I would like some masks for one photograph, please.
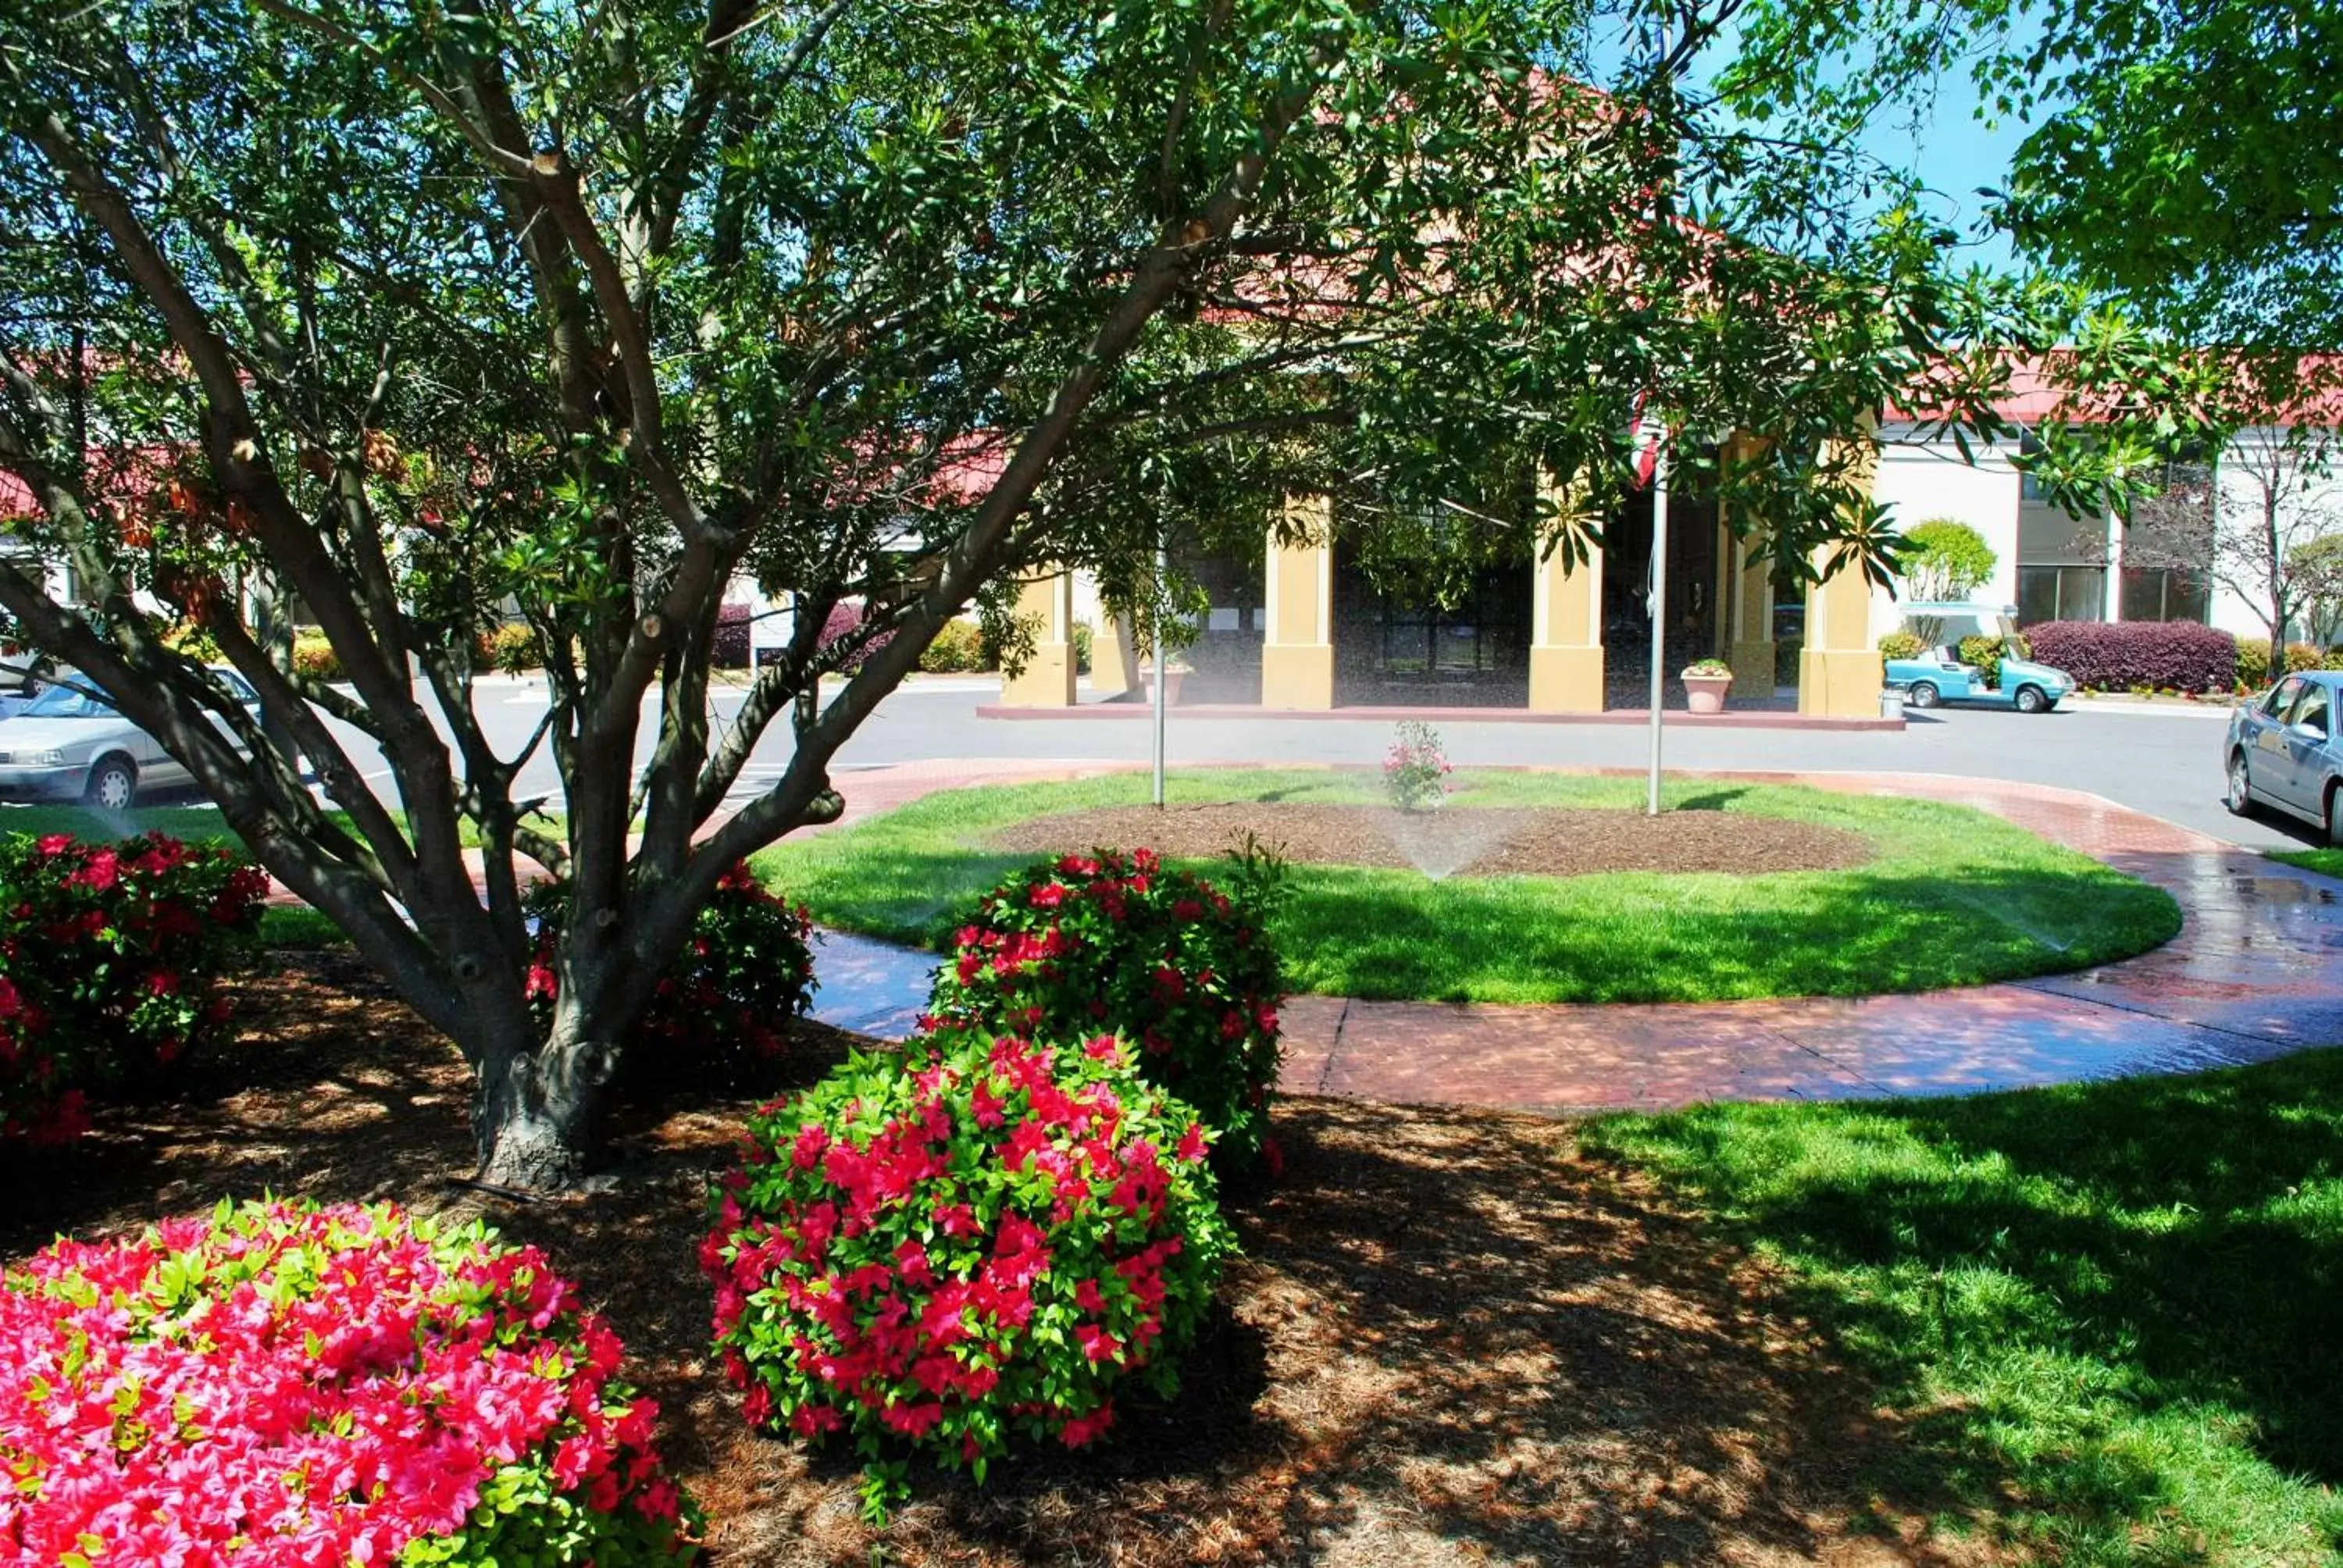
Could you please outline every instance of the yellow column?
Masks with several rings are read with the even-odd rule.
[[[1277,529],[1272,529],[1267,544],[1264,598],[1268,620],[1262,647],[1262,704],[1266,709],[1323,710],[1333,708],[1333,651],[1332,644],[1332,555],[1331,499],[1323,495],[1289,499],[1286,513],[1288,538],[1282,542]]]
[[[1001,706],[1025,708],[1072,707],[1076,699],[1077,662],[1071,644],[1072,611],[1071,574],[1056,570],[1019,581],[1014,613],[1020,623],[1033,628],[1034,640],[1031,654],[1018,674],[1003,678]]]
[[[1869,636],[1871,587],[1861,570],[1851,566],[1832,572],[1832,546],[1817,549],[1814,564],[1818,572],[1830,572],[1808,588],[1798,698],[1800,714],[1852,718],[1875,716],[1884,678],[1883,661]],[[1877,468],[1877,447],[1867,428],[1853,442],[1835,441],[1824,458],[1826,467],[1844,463],[1866,491]]]
[[[1601,546],[1589,543],[1584,560],[1570,562],[1563,543],[1544,539],[1534,568],[1532,640],[1529,655],[1529,710],[1535,712],[1601,712],[1606,704],[1602,593],[1604,559]],[[1567,523],[1574,503],[1567,487],[1549,487],[1549,496],[1563,510],[1556,528]]]
[[[1735,689],[1744,696],[1774,694],[1776,689],[1777,651],[1774,635],[1772,564],[1755,518],[1740,519],[1753,526],[1736,537],[1730,518],[1720,510],[1720,553],[1725,564],[1724,603],[1726,645],[1723,654],[1734,669]],[[1751,437],[1735,437],[1729,455],[1743,461],[1753,457],[1763,450],[1763,443]]]
[[[1101,699],[1121,696],[1136,689],[1140,683],[1132,632],[1128,622],[1102,608],[1101,621],[1092,637],[1091,683],[1093,696]]]

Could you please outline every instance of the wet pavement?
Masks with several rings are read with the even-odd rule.
[[[1939,799],[1990,811],[2168,890],[2184,910],[2183,932],[2160,950],[2100,968],[2025,981],[1907,995],[1694,1004],[1500,1006],[1292,997],[1285,1009],[1287,1091],[1418,1104],[1471,1104],[1554,1111],[1675,1106],[1708,1100],[1827,1100],[1947,1094],[2246,1064],[2343,1040],[2343,882],[2283,866],[2209,837],[2077,790],[1938,775],[1737,773],[1696,777]],[[814,1011],[824,1021],[887,1038],[910,1030],[926,996],[933,958],[866,939],[829,932],[817,963],[823,986]],[[1098,774],[1111,764],[935,762],[869,770],[853,779],[850,821],[944,787]]]

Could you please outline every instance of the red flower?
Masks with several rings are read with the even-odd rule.
[[[1032,890],[1029,900],[1034,908],[1052,909],[1061,906],[1067,890],[1063,883],[1052,881]]]

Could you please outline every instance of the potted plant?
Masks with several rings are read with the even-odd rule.
[[[1694,713],[1717,713],[1723,710],[1726,696],[1733,683],[1733,671],[1728,664],[1718,658],[1704,658],[1689,666],[1681,672],[1680,678],[1686,690],[1688,709]]]

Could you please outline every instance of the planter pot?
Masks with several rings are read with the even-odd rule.
[[[1163,672],[1165,706],[1177,706],[1181,700],[1183,678],[1190,672],[1185,667],[1172,666]],[[1131,695],[1141,704],[1152,705],[1154,687],[1154,670],[1150,667],[1140,669],[1137,686]]]
[[[1733,683],[1732,675],[1709,676],[1686,673],[1679,676],[1686,690],[1688,710],[1694,713],[1718,713],[1723,711],[1726,696]]]

